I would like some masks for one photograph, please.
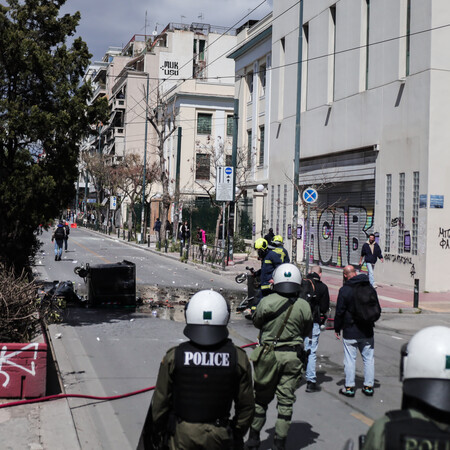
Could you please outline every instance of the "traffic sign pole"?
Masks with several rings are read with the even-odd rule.
[[[308,187],[308,188],[304,190],[302,195],[303,199],[307,204],[307,221],[306,219],[307,227],[306,243],[305,268],[305,277],[309,271],[310,249],[310,234],[311,236],[310,229],[310,218],[311,204],[316,202],[318,198],[318,194],[316,190],[312,187]]]

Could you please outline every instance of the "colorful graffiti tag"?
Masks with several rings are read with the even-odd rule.
[[[370,233],[373,226],[373,211],[369,212],[366,208],[349,206],[338,208],[319,210],[311,210],[310,223],[310,262],[318,262],[324,265],[340,267],[344,267],[349,264],[358,265],[362,246]]]

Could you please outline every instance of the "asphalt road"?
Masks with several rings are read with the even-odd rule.
[[[170,315],[160,308],[157,318],[144,308],[132,312],[119,310],[70,308],[65,323],[51,326],[50,330],[66,392],[102,396],[111,396],[139,390],[155,384],[160,361],[167,350],[185,339],[183,332],[183,323],[170,319]],[[321,387],[320,393],[306,394],[303,385],[299,388],[287,448],[291,450],[304,448],[322,450],[341,449],[348,438],[357,441],[359,435],[365,433],[373,420],[383,415],[386,410],[399,408],[401,400],[401,387],[398,377],[400,348],[416,330],[428,325],[449,323],[449,315],[439,314],[384,314],[377,325],[375,338],[376,374],[375,396],[367,399],[360,391],[352,400],[341,396],[337,392],[344,384],[342,343],[336,339],[332,331],[322,332],[318,353],[318,381]],[[186,293],[205,288],[223,289],[226,293],[237,286],[232,280],[204,271],[84,230],[72,230],[68,250],[60,263],[53,260],[53,251],[48,234],[43,235],[45,245],[36,259],[36,271],[46,280],[76,280],[79,289],[83,291],[83,281],[73,274],[73,268],[82,262],[93,264],[114,262],[126,259],[136,263],[138,286],[157,285],[162,290],[170,286]],[[123,399],[105,402],[77,399],[69,401],[82,448],[128,449],[136,447],[151,397],[149,392]],[[239,345],[256,341],[257,333],[251,323],[233,313],[229,327],[231,337]],[[276,417],[275,400],[269,407],[268,419],[263,434],[262,450],[270,448]],[[357,387],[362,387],[362,362],[357,360]],[[175,306],[176,317],[182,317],[182,306]]]

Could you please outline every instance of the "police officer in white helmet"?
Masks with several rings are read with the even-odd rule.
[[[204,290],[195,294],[187,304],[185,309],[186,325],[184,332],[189,340],[169,350],[161,363],[156,386],[139,445],[140,449],[166,448],[173,449],[243,449],[243,436],[249,428],[253,415],[254,407],[251,368],[245,351],[234,345],[228,337],[227,325],[230,317],[230,307],[221,294],[211,290]],[[230,420],[230,413],[233,403],[235,416]]]
[[[450,328],[442,326],[432,326],[421,330],[413,336],[409,343],[402,350],[400,376],[403,382],[402,410],[391,411],[373,424],[368,433],[363,446],[363,450],[416,449],[430,449],[435,450],[450,449]]]

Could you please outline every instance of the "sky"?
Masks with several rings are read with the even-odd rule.
[[[135,34],[151,34],[156,29],[160,32],[170,22],[191,24],[193,22],[200,22],[212,25],[229,27],[234,26],[239,26],[251,19],[260,19],[269,13],[272,8],[272,0],[129,0],[68,0],[61,10],[62,14],[78,11],[81,13],[81,19],[75,36],[81,36],[88,46],[90,51],[93,55],[92,61],[100,61],[109,47],[124,47]],[[254,12],[250,12],[255,8]]]

